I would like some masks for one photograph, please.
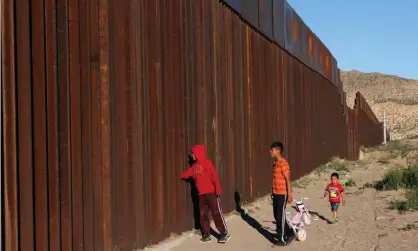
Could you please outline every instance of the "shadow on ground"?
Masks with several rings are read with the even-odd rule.
[[[313,211],[309,211],[310,214],[316,216],[320,219],[324,221],[328,224],[332,224],[332,222],[324,216],[317,212]],[[292,208],[296,210],[297,209],[296,206],[292,206]]]
[[[236,210],[240,215],[243,220],[249,225],[255,229],[264,237],[274,245],[275,241],[274,234],[269,231],[263,226],[255,219],[249,215],[245,213],[245,211],[241,208],[240,203],[240,196],[238,192],[235,192],[234,197],[235,202],[236,206]]]

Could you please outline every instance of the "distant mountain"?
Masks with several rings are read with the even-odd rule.
[[[399,139],[418,136],[418,80],[413,80],[391,75],[387,75],[378,73],[364,73],[357,71],[341,71],[341,79],[344,85],[344,89],[347,93],[347,103],[352,108],[354,104],[355,92],[360,91],[364,96],[379,119],[383,122],[383,113],[385,109],[386,111],[389,131],[392,139]]]

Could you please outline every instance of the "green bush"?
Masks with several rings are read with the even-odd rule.
[[[364,184],[363,187],[364,188],[375,188],[376,184],[373,184],[368,182]]]
[[[355,187],[356,185],[356,183],[354,179],[349,179],[349,180],[345,182],[345,186],[348,187]]]
[[[393,169],[395,170],[391,170],[386,173],[383,180],[376,183],[375,188],[378,190],[396,190],[402,188],[404,188],[403,179],[403,170],[399,169]]]
[[[414,166],[416,167],[411,167],[405,170],[404,172],[403,179],[403,183],[404,183],[406,188],[412,188],[410,189],[417,188],[418,188],[418,165]]]
[[[385,175],[383,180],[376,183],[374,187],[378,190],[394,190],[402,188],[411,189],[418,188],[418,165],[416,166],[405,169],[395,169],[388,171]]]
[[[414,211],[418,210],[418,189],[416,188],[417,189],[413,189],[407,192],[406,196],[407,198],[406,202],[406,206],[408,210],[412,210]]]
[[[397,201],[399,200],[395,201],[394,201],[390,203],[390,207],[389,208],[393,210],[397,210],[401,213],[403,213],[407,211],[406,202],[402,201]]]
[[[412,189],[407,191],[406,194],[406,201],[397,201],[391,202],[390,209],[398,210],[401,213],[403,213],[407,211],[417,211],[418,209],[418,189],[416,188],[417,189]]]
[[[407,231],[410,230],[418,230],[418,225],[413,223],[410,223],[408,224],[407,225],[404,229],[401,229]]]

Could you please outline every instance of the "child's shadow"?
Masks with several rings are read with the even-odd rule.
[[[318,218],[324,221],[328,224],[332,224],[332,222],[324,216],[317,212],[313,211],[309,211],[309,214],[317,216]],[[292,206],[293,209],[297,210],[296,206]]]
[[[253,218],[249,215],[245,213],[245,211],[241,208],[240,203],[240,196],[238,192],[236,192],[235,191],[234,198],[236,205],[236,210],[240,215],[243,220],[248,224],[255,229],[263,236],[272,243],[274,244],[276,241],[273,234],[260,224],[257,220]]]
[[[196,187],[195,182],[193,178],[190,178],[185,181],[190,185],[190,194],[192,201],[193,206],[194,226],[196,233],[197,231],[201,232],[202,229],[200,223],[200,219],[199,200],[199,195]],[[195,162],[191,157],[192,156],[188,155],[188,162],[190,168]]]

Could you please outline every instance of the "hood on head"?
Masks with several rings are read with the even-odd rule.
[[[201,144],[197,144],[199,145],[195,145],[192,149],[192,153],[196,156],[197,160],[202,160],[206,158],[206,149],[205,145]]]

